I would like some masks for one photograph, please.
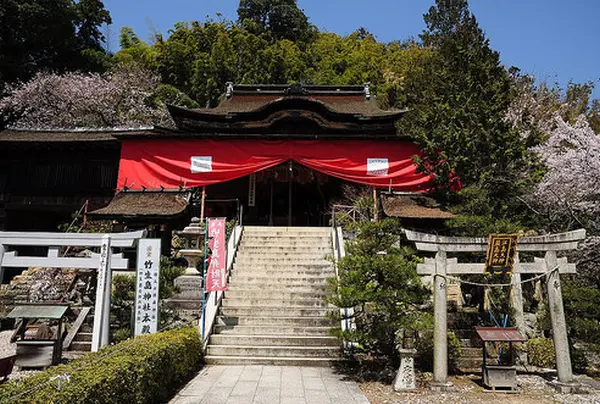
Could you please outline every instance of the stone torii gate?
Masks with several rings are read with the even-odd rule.
[[[559,384],[566,388],[573,385],[573,377],[559,274],[576,274],[576,265],[567,263],[567,258],[557,258],[557,251],[575,250],[587,234],[584,229],[569,232],[544,236],[521,237],[518,243],[514,269],[511,279],[510,301],[515,313],[515,324],[522,331],[524,327],[521,274],[546,274],[546,281],[552,326]],[[486,265],[482,263],[458,263],[458,259],[446,257],[450,253],[486,253],[488,246],[488,238],[441,236],[405,230],[405,234],[409,241],[415,242],[417,251],[435,253],[435,258],[426,258],[424,263],[417,266],[418,275],[433,276],[434,298],[434,366],[433,387],[441,388],[448,386],[447,339],[447,275],[483,274]],[[544,258],[535,257],[533,262],[520,262],[518,252],[537,253],[544,253]]]

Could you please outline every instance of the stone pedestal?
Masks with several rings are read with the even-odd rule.
[[[415,371],[414,368],[414,357],[417,351],[413,349],[400,349],[399,351],[401,359],[400,366],[394,381],[393,387],[395,391],[402,391],[413,390],[417,388]]]
[[[174,282],[175,286],[179,289],[179,293],[171,297],[167,302],[169,307],[175,310],[183,319],[191,321],[200,317],[202,309],[202,278],[199,276],[192,276],[184,275],[175,279]]]

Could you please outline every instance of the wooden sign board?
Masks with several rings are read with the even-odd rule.
[[[512,273],[517,249],[518,234],[490,234],[488,244],[486,261],[485,274],[498,272],[505,273]]]

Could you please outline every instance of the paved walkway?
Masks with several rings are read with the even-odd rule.
[[[193,403],[212,404],[248,404],[252,403],[279,404],[370,404],[364,396],[355,382],[344,380],[344,376],[338,375],[328,368],[288,367],[266,366],[206,366],[169,404],[189,404]]]

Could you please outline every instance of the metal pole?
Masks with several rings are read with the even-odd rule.
[[[294,161],[290,160],[289,165],[288,187],[288,226],[292,227],[292,195],[293,177],[292,179],[293,173],[293,162]]]
[[[205,329],[205,325],[206,303],[206,276],[207,266],[208,234],[209,220],[207,220],[205,226],[204,249],[203,272],[203,278],[202,283],[203,281],[202,292],[202,305],[201,328],[201,334],[202,340],[204,343]]]

